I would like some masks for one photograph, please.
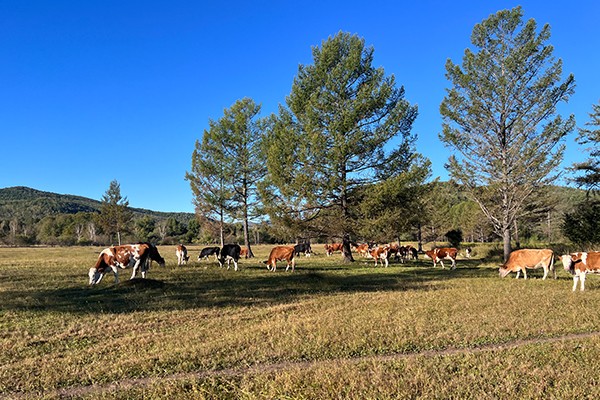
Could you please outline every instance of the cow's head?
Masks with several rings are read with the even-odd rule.
[[[89,278],[89,285],[93,285],[98,283],[99,282],[102,275],[102,273],[97,269],[99,268],[91,267],[88,274]]]
[[[503,278],[507,276],[511,271],[503,265],[499,267],[499,274],[501,278]]]

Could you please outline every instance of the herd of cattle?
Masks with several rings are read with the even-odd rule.
[[[119,269],[132,268],[131,279],[135,278],[138,270],[141,272],[141,277],[145,279],[152,260],[164,267],[166,262],[160,255],[156,246],[150,243],[139,243],[127,245],[112,246],[103,250],[100,254],[96,263],[89,271],[89,285],[98,284],[106,273],[112,271],[117,284]],[[551,249],[522,249],[513,251],[506,262],[499,269],[500,276],[504,277],[515,271],[517,280],[523,271],[524,279],[528,279],[526,269],[544,268],[543,280],[551,270],[556,279],[556,272],[554,268],[555,256]],[[418,260],[418,251],[414,247],[391,244],[380,246],[365,244],[352,243],[350,248],[363,257],[373,259],[376,265],[388,267],[391,256],[403,263],[407,260]],[[580,281],[580,291],[584,290],[586,273],[600,273],[600,252],[578,252],[560,256],[565,270],[573,276],[573,292]],[[286,271],[295,269],[296,257],[303,253],[307,258],[313,253],[310,244],[303,243],[293,246],[275,246],[271,251],[267,260],[263,262],[271,272],[276,270],[278,261],[286,261]],[[222,247],[204,247],[198,257],[199,261],[214,256],[222,268],[226,263],[228,270],[232,262],[237,272],[239,258],[248,257],[248,250],[236,244],[227,244]],[[431,259],[435,268],[439,262],[444,269],[443,259],[451,261],[451,269],[455,269],[458,249],[450,247],[443,247],[425,251],[425,257]],[[176,246],[177,266],[185,265],[189,260],[187,249],[182,243]],[[330,256],[343,250],[343,243],[324,244],[325,255]],[[466,258],[470,257],[471,251],[469,247],[465,251]]]

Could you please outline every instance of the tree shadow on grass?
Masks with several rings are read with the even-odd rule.
[[[243,273],[221,270],[208,271],[195,268],[174,271],[180,275],[170,275],[166,280],[146,279],[123,280],[118,284],[103,284],[93,287],[80,285],[52,290],[42,290],[6,291],[0,295],[4,310],[51,311],[88,314],[101,313],[125,313],[141,311],[174,310],[221,307],[241,307],[265,304],[287,303],[313,295],[325,295],[343,293],[408,291],[434,291],[446,287],[444,282],[450,279],[490,276],[490,269],[473,266],[463,266],[454,270],[422,267],[417,264],[406,266],[392,264],[390,268],[346,267],[297,267],[296,272],[285,272],[285,268],[272,272],[254,271]]]

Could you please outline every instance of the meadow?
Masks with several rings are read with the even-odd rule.
[[[190,264],[177,267],[174,246],[158,247],[167,264],[163,269],[154,263],[146,280],[129,280],[130,270],[123,271],[119,285],[110,274],[97,286],[88,287],[87,270],[95,263],[101,247],[46,248],[0,248],[0,399],[129,399],[133,398],[190,399],[533,399],[600,398],[600,380],[594,372],[600,369],[600,312],[600,283],[594,275],[586,281],[586,292],[571,293],[572,279],[557,262],[557,279],[542,280],[542,270],[530,271],[528,280],[498,277],[498,261],[459,258],[456,270],[433,268],[430,259],[375,268],[372,261],[358,257],[355,263],[343,264],[339,255],[325,257],[321,246],[316,245],[317,256],[298,259],[295,273],[285,272],[284,262],[272,273],[261,263],[272,246],[257,246],[255,259],[242,260],[238,272],[220,268],[214,260],[196,261],[200,247],[190,246]]]

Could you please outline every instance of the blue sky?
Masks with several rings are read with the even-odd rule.
[[[579,128],[587,121],[593,105],[600,102],[600,3],[593,1],[550,2],[546,1],[272,1],[236,1],[208,3],[203,1],[51,0],[0,0],[0,187],[27,186],[41,190],[100,199],[115,178],[132,206],[154,210],[193,212],[192,194],[184,175],[189,170],[195,141],[200,138],[210,119],[216,120],[237,100],[247,96],[262,105],[261,117],[275,112],[288,95],[299,64],[312,64],[311,48],[342,30],[358,35],[375,48],[375,66],[380,66],[406,89],[406,99],[420,108],[413,130],[419,137],[416,149],[431,160],[434,177],[449,178],[443,166],[451,152],[437,139],[442,126],[438,108],[448,85],[444,67],[446,58],[460,64],[465,48],[469,47],[472,27],[498,10],[522,6],[525,19],[534,18],[540,27],[547,22],[552,28],[551,44],[555,47],[554,56],[564,61],[563,78],[573,72],[577,85],[575,95],[559,109],[562,115],[574,114]],[[567,143],[564,167],[584,157],[573,132]]]

